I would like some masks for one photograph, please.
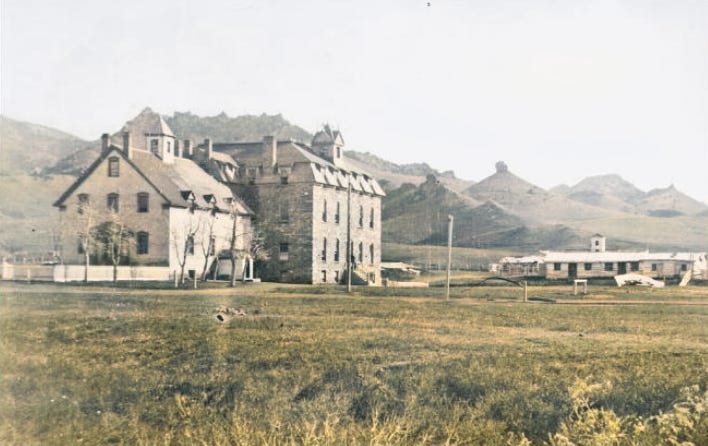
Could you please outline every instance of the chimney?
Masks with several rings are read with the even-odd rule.
[[[130,159],[132,158],[131,147],[131,137],[130,132],[126,131],[124,132],[123,133],[123,150],[126,156]]]
[[[104,133],[101,137],[101,153],[104,154],[108,151],[109,147],[109,135],[108,133]]]
[[[210,160],[212,157],[213,152],[213,148],[211,139],[207,138],[204,140],[205,160]]]
[[[264,167],[274,167],[277,163],[277,142],[273,136],[263,136],[263,161]]]
[[[183,157],[182,148],[179,140],[175,139],[175,145],[174,149],[175,153],[175,157],[180,158],[182,158]]]
[[[191,141],[190,139],[185,139],[183,142],[183,154],[185,158],[192,158],[193,156]]]

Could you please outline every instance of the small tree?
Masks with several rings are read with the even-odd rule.
[[[174,244],[177,259],[180,269],[179,283],[184,283],[184,272],[188,254],[193,253],[194,247],[195,235],[198,233],[201,226],[201,214],[195,215],[197,212],[196,206],[193,206],[188,209],[189,216],[183,227],[182,233],[172,233],[172,239]]]
[[[100,247],[103,254],[108,257],[113,267],[113,281],[117,282],[117,268],[123,259],[129,257],[131,242],[134,236],[134,232],[127,228],[122,220],[114,213],[111,220],[102,223],[95,227],[93,231],[93,236],[97,243]]]
[[[214,229],[216,209],[212,209],[209,214],[209,218],[201,225],[201,232],[202,236],[200,245],[204,260],[203,269],[201,275],[201,281],[207,281],[207,272],[209,268],[210,258],[215,254],[215,242]]]
[[[92,229],[93,223],[93,211],[87,199],[85,202],[80,203],[79,214],[82,215],[82,226],[78,233],[79,245],[84,257],[84,282],[88,282],[89,269],[90,265],[90,252],[94,244],[94,233]]]

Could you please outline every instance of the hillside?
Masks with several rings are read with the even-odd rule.
[[[670,217],[684,215],[694,215],[708,210],[708,206],[684,194],[672,185],[666,188],[654,189],[648,192],[637,204],[638,209],[648,215],[658,217]]]
[[[185,139],[189,138],[196,141],[210,138],[214,141],[225,142],[260,141],[264,135],[272,135],[279,139],[286,139],[290,138],[308,143],[311,141],[312,135],[303,129],[292,124],[280,115],[244,115],[236,117],[230,117],[225,113],[209,117],[201,117],[188,112],[176,112],[171,116],[167,116],[166,121],[178,138]]]
[[[87,143],[79,138],[63,132],[40,125],[17,121],[0,115],[0,175],[11,175],[21,173],[38,173],[43,169],[54,164],[64,157],[85,147]]]
[[[454,173],[450,171],[444,172],[440,172],[432,168],[426,163],[419,163],[399,165],[383,159],[367,152],[359,152],[347,149],[344,153],[348,163],[357,168],[367,171],[377,178],[387,192],[395,189],[406,183],[418,185],[426,181],[427,175],[434,175],[438,181],[451,190],[460,193],[475,182],[464,180],[455,177]],[[479,204],[478,200],[470,204]]]
[[[554,188],[550,191],[573,200],[605,209],[611,209],[632,214],[639,214],[660,217],[674,217],[682,215],[695,215],[707,210],[708,208],[705,204],[691,198],[679,191],[673,185],[666,188],[653,190],[645,193],[616,174],[588,177],[572,187],[563,185]]]
[[[471,205],[467,198],[459,195],[437,181],[433,175],[429,175],[424,183],[419,185],[405,184],[399,188],[390,192],[384,201],[382,214],[383,224],[383,241],[390,242],[439,245],[447,243],[448,215],[454,215],[453,245],[458,246],[484,248],[510,247],[535,250],[544,247],[554,247],[567,246],[578,242],[582,239],[567,227],[558,226],[552,227],[545,226],[533,227],[526,225],[523,219],[508,212],[494,202],[486,202],[477,206]]]
[[[345,155],[352,166],[369,172],[381,182],[388,194],[383,203],[383,241],[391,243],[429,244],[445,244],[447,239],[447,214],[455,215],[455,245],[460,246],[492,248],[507,247],[527,251],[543,248],[584,248],[586,236],[595,232],[603,232],[615,248],[660,246],[681,249],[705,248],[708,237],[707,223],[708,206],[689,197],[672,187],[643,192],[617,175],[604,175],[587,178],[573,186],[560,186],[547,191],[513,174],[504,163],[498,163],[496,172],[478,183],[456,178],[452,172],[439,172],[425,163],[398,165],[367,152],[358,152],[347,148]],[[43,252],[51,248],[51,236],[58,214],[50,205],[76,176],[98,156],[100,141],[85,141],[61,131],[2,117],[0,124],[0,179],[5,194],[0,198],[0,250],[4,253],[31,250]],[[179,112],[165,118],[178,138],[191,138],[197,142],[207,136],[216,141],[256,141],[269,134],[309,141],[309,132],[291,124],[280,115],[241,116],[233,118],[223,114],[206,118]],[[134,133],[140,133],[141,122],[160,115],[147,108],[127,123]],[[123,126],[117,126],[113,137],[117,143]]]
[[[580,220],[621,216],[623,213],[618,211],[585,204],[547,191],[520,178],[509,171],[505,163],[499,161],[496,166],[496,172],[492,175],[471,186],[464,191],[465,194],[479,201],[492,201],[503,207],[506,211],[514,214],[533,224],[567,224]]]

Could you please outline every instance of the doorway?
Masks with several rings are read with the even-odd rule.
[[[578,278],[577,277],[577,263],[569,263],[568,266],[568,277],[572,279]]]
[[[626,274],[627,272],[627,266],[626,262],[619,262],[618,265],[618,273],[619,275]]]

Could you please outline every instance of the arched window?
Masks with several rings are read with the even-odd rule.
[[[321,259],[324,261],[328,260],[327,259],[327,239],[326,236],[323,240],[322,250],[321,255]]]
[[[363,243],[361,242],[359,243],[358,252],[358,260],[360,264],[363,263]]]
[[[359,227],[363,227],[364,213],[363,207],[361,204],[359,207],[359,219],[358,224],[359,222]]]
[[[322,221],[325,222],[327,222],[327,200],[324,200],[323,205]]]
[[[374,244],[370,244],[369,249],[370,259],[370,263],[372,264],[376,263],[374,261]]]
[[[336,239],[334,255],[334,261],[337,262],[339,261],[340,253],[340,240],[338,239]]]
[[[375,208],[371,207],[370,212],[369,227],[373,229],[374,227],[374,209]]]

